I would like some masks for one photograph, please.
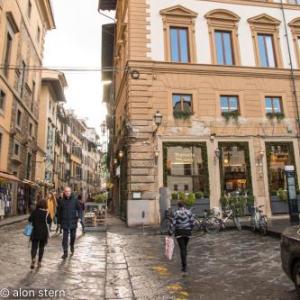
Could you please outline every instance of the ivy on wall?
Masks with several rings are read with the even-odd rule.
[[[164,187],[168,187],[167,186],[168,168],[167,163],[168,147],[181,147],[185,148],[196,147],[201,148],[202,157],[203,163],[203,169],[201,169],[201,176],[204,180],[204,188],[203,192],[205,197],[209,197],[210,193],[209,175],[208,168],[208,160],[207,147],[206,142],[166,142],[164,143],[163,144],[163,175]]]

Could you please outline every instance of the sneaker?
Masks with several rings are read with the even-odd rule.
[[[62,257],[60,258],[65,259],[68,257],[68,254],[64,253]]]

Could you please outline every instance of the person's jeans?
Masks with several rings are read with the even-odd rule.
[[[189,241],[189,237],[180,237],[176,239],[178,240],[177,241],[180,249],[181,260],[182,264],[182,271],[186,271],[187,263],[187,246]]]
[[[43,257],[44,251],[44,250],[46,243],[45,241],[37,240],[32,240],[32,244],[31,253],[32,260],[34,260],[35,259],[37,254],[37,250],[39,250],[39,259],[38,257],[39,262],[41,262]]]
[[[64,253],[66,254],[68,253],[69,237],[70,234],[70,246],[72,253],[74,249],[75,240],[76,236],[76,228],[72,229],[67,229],[63,228],[63,236],[62,245]]]

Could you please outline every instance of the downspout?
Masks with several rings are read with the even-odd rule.
[[[296,123],[297,121],[297,130],[296,137],[299,138],[300,122],[300,117],[299,108],[298,97],[296,88],[295,69],[294,70],[291,54],[291,50],[290,43],[289,39],[288,32],[286,17],[284,7],[283,0],[280,0],[282,16],[284,21],[285,38],[286,40],[289,58],[290,70],[290,75],[292,86],[292,92],[294,96],[296,105],[297,118]]]

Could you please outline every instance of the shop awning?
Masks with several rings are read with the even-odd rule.
[[[97,9],[102,10],[116,10],[116,8],[117,0],[99,0],[99,8]]]
[[[0,171],[0,178],[12,181],[15,181],[20,182],[19,178],[16,176],[12,174]]]

